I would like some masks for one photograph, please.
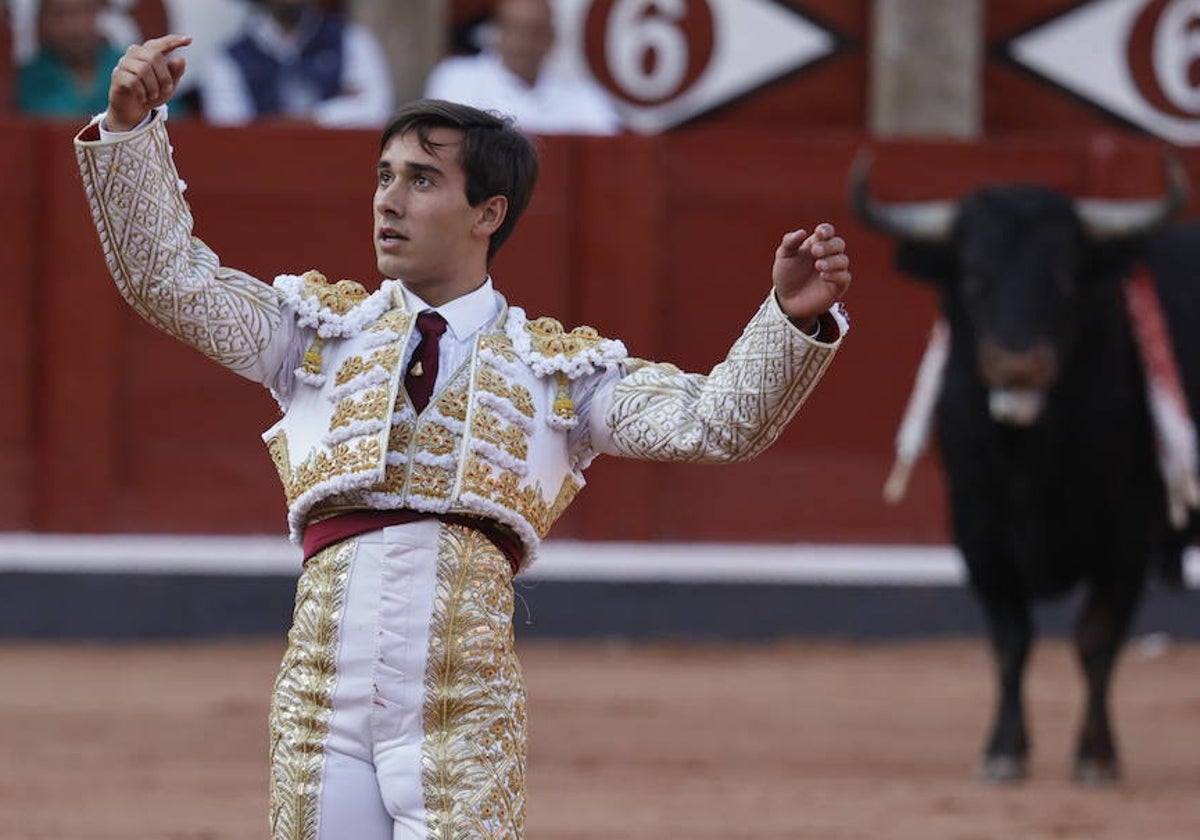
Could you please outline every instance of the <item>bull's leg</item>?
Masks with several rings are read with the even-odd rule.
[[[1139,593],[1138,586],[1094,587],[1090,592],[1075,628],[1075,646],[1086,681],[1087,693],[1084,717],[1078,741],[1073,778],[1081,783],[1096,784],[1112,783],[1121,777],[1116,747],[1110,724],[1109,697],[1112,673],[1135,611]]]
[[[1027,758],[1029,749],[1022,695],[1023,677],[1033,640],[1033,628],[1028,606],[1024,599],[1014,595],[999,596],[982,592],[980,596],[984,605],[998,681],[997,705],[991,731],[982,760],[976,772],[977,779],[992,783],[1008,783],[1023,780],[1027,775]]]

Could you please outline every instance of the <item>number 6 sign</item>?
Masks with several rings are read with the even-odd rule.
[[[1193,71],[1200,56],[1200,0],[1090,0],[1011,40],[1006,47],[1012,60],[1118,116],[1166,140],[1183,145],[1200,145],[1200,82]]]
[[[788,7],[771,0],[558,0],[555,5],[564,61],[576,71],[593,77],[613,95],[629,128],[642,133],[656,133],[743,96],[766,83],[830,55],[836,48],[836,36]]]

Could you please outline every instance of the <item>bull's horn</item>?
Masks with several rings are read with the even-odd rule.
[[[1189,190],[1187,176],[1175,154],[1168,154],[1165,158],[1167,192],[1159,198],[1141,200],[1079,199],[1075,201],[1075,208],[1087,234],[1093,239],[1107,240],[1147,234],[1163,227],[1175,219],[1187,203]]]
[[[869,194],[868,177],[872,162],[872,154],[864,149],[857,155],[850,173],[850,199],[853,210],[869,226],[881,232],[904,239],[936,243],[945,242],[949,240],[958,209],[956,202],[945,200],[936,201],[883,203],[873,200]]]

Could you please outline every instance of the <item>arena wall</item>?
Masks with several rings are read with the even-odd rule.
[[[891,460],[891,442],[934,311],[933,293],[890,269],[890,244],[854,221],[845,199],[846,172],[860,148],[875,150],[877,191],[886,198],[951,196],[987,180],[1034,179],[1080,194],[1141,195],[1162,188],[1160,154],[1152,143],[1124,136],[997,139],[975,144],[874,144],[854,133],[789,138],[768,132],[711,133],[608,139],[546,138],[544,179],[526,220],[492,267],[496,282],[515,304],[624,339],[633,354],[705,370],[717,361],[767,292],[773,250],[783,230],[828,219],[851,241],[856,281],[850,300],[854,330],[835,366],[776,447],[752,463],[721,467],[597,461],[588,487],[553,536],[616,540],[850,541],[876,543],[945,542],[941,485],[932,457],[920,465],[905,503],[888,507],[879,494]],[[3,486],[0,528],[49,532],[276,533],[282,529],[282,498],[257,433],[272,423],[276,408],[262,388],[229,374],[140,321],[118,297],[106,273],[72,158],[70,127],[12,121],[0,127],[6,161],[3,246],[9,303],[1,313],[9,407],[0,420],[0,462],[14,479]],[[226,130],[182,122],[171,129],[200,235],[227,263],[264,278],[316,268],[333,277],[376,282],[369,236],[371,177],[377,147],[373,135],[279,127]]]
[[[601,459],[589,472],[589,487],[550,535],[568,545],[732,546],[728,558],[748,570],[740,580],[695,578],[609,579],[587,574],[533,581],[529,600],[540,616],[537,632],[604,625],[670,630],[719,614],[752,635],[829,629],[852,634],[899,628],[975,630],[958,580],[904,585],[903,598],[879,580],[839,581],[840,590],[800,578],[758,580],[756,553],[790,545],[803,558],[819,547],[868,546],[867,555],[895,561],[887,545],[920,546],[948,562],[943,483],[932,455],[918,466],[903,504],[888,507],[880,494],[892,457],[892,441],[935,310],[934,294],[892,270],[890,242],[858,225],[845,200],[847,171],[860,150],[874,152],[874,187],[883,199],[943,198],[996,181],[1038,181],[1082,196],[1135,197],[1161,190],[1163,143],[1020,68],[1002,54],[1007,40],[1084,4],[1068,0],[1031,0],[986,4],[986,38],[992,53],[982,69],[984,137],[974,142],[880,141],[864,130],[868,92],[869,2],[776,0],[836,34],[837,50],[825,59],[779,78],[661,134],[604,139],[546,138],[541,188],[521,228],[493,266],[497,284],[517,305],[622,338],[634,354],[704,370],[716,362],[767,291],[772,252],[783,230],[828,219],[848,237],[854,262],[853,333],[828,377],[777,446],[753,463],[721,467],[644,464]],[[276,535],[283,531],[282,493],[256,434],[276,419],[271,397],[142,323],[118,297],[105,269],[74,165],[70,140],[77,126],[0,117],[0,259],[5,267],[6,306],[0,308],[0,387],[8,400],[0,424],[0,530],[18,535]],[[315,269],[372,284],[376,279],[369,236],[374,134],[273,125],[228,131],[177,118],[171,130],[201,236],[230,264],[263,278]],[[100,635],[120,636],[278,627],[294,572],[248,565],[240,576],[182,565],[171,548],[146,568],[94,568],[94,548],[73,547],[81,562],[59,569],[45,566],[46,543],[36,544],[42,568],[0,557],[0,614],[21,620],[0,634],[70,635],[80,620]],[[1200,173],[1200,150],[1176,149],[1188,173]],[[458,25],[477,13],[479,4],[461,0],[452,6]],[[568,613],[536,605],[558,591]],[[1152,0],[1142,17],[1162,14],[1164,0]]]

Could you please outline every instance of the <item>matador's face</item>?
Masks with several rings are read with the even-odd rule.
[[[458,159],[462,140],[460,131],[447,128],[430,128],[428,148],[423,148],[416,131],[394,136],[383,149],[377,167],[377,183],[374,201],[374,239],[378,268],[382,276],[399,279],[426,302],[435,306],[474,289],[482,282],[486,273],[486,253],[491,234],[503,219],[504,209],[494,204],[502,198],[492,199],[473,207],[467,202],[466,175]]]

